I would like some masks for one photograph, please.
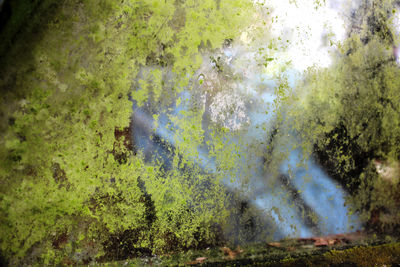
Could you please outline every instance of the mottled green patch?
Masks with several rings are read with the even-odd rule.
[[[192,157],[196,157],[196,146],[202,142],[201,111],[195,111],[173,118],[177,128],[177,168],[166,173],[159,168],[163,163],[152,165],[144,163],[139,151],[133,156],[129,125],[133,106],[129,96],[140,105],[152,100],[161,112],[178,97],[202,62],[200,54],[204,44],[209,44],[208,50],[220,47],[225,39],[235,37],[246,24],[245,20],[254,11],[251,1],[92,1],[72,1],[16,2],[13,15],[2,32],[2,63],[0,88],[2,92],[1,122],[0,163],[1,190],[0,225],[1,252],[11,264],[66,265],[110,257],[118,258],[155,252],[174,251],[216,242],[213,226],[227,217],[222,186],[191,163]],[[203,184],[209,184],[205,195]]]

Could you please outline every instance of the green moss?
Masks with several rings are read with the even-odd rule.
[[[390,1],[367,1],[358,10],[361,29],[353,34],[339,46],[340,54],[329,69],[309,69],[307,81],[301,87],[301,93],[287,103],[293,107],[289,112],[293,117],[293,128],[303,138],[305,145],[310,153],[315,153],[322,165],[327,168],[328,172],[351,192],[353,198],[348,200],[359,213],[365,222],[371,222],[374,213],[381,212],[386,219],[373,226],[381,232],[396,232],[395,228],[399,221],[397,216],[398,212],[398,183],[394,182],[390,185],[379,176],[375,164],[376,160],[386,163],[398,162],[400,155],[399,151],[400,131],[399,95],[400,70],[396,64],[392,51],[394,31],[389,15],[391,11]],[[394,170],[392,178],[395,182],[400,173]]]
[[[244,20],[253,10],[251,1],[206,1],[195,3],[175,1],[78,1],[50,1],[12,1],[12,15],[1,33],[1,72],[0,87],[2,94],[1,118],[0,165],[1,200],[0,211],[0,250],[12,264],[64,265],[89,262],[94,259],[117,258],[196,247],[200,244],[213,244],[216,239],[213,226],[227,217],[222,190],[218,180],[209,187],[209,198],[204,199],[198,185],[206,181],[213,181],[187,160],[171,172],[165,173],[160,169],[161,164],[145,164],[139,152],[134,156],[127,143],[132,105],[128,95],[140,102],[157,102],[160,112],[175,100],[201,63],[200,44],[209,42],[212,48],[218,48],[225,39],[239,34]],[[175,121],[180,130],[176,156],[195,152],[193,144],[202,142],[201,111],[186,115],[192,119],[185,122],[180,116]],[[165,85],[172,70],[175,84],[172,91]],[[143,75],[146,63],[154,69]],[[198,183],[189,182],[192,176],[197,176]],[[177,12],[181,14],[179,23],[175,25]],[[205,18],[209,19],[195,20],[194,16]],[[125,137],[118,136],[125,131]]]
[[[212,124],[207,148],[215,159],[217,170],[214,175],[206,174],[195,162],[201,160],[197,150],[206,137],[201,124],[205,109],[193,106],[179,95],[184,90],[191,90],[197,86],[191,78],[202,63],[202,52],[218,49],[225,40],[233,38],[254,21],[254,6],[251,1],[236,0],[176,1],[119,1],[109,0],[21,1],[12,1],[12,16],[1,32],[1,56],[0,85],[2,103],[0,110],[0,248],[11,264],[68,265],[112,258],[119,259],[135,256],[181,251],[191,248],[219,245],[218,225],[225,226],[230,213],[227,195],[221,183],[222,179],[243,173],[248,176],[253,166],[242,166],[246,140],[238,140],[239,144],[227,141],[239,133]],[[295,129],[312,145],[322,148],[335,144],[328,152],[338,173],[348,175],[357,165],[355,152],[345,148],[351,143],[370,157],[399,158],[399,100],[399,71],[392,61],[386,38],[388,27],[376,36],[369,35],[367,45],[356,34],[344,43],[341,59],[329,70],[310,70],[308,93],[300,105],[292,104]],[[130,97],[140,105],[147,104],[157,118],[161,113],[168,114],[176,134],[172,161],[173,169],[166,172],[159,161],[145,163],[140,151],[131,152],[132,144],[128,144],[132,106]],[[355,199],[360,209],[370,203],[372,197],[380,207],[397,194],[395,188],[380,199],[381,192],[388,187],[377,181],[372,165],[356,177],[360,189]],[[283,76],[275,92],[278,96],[274,108],[288,101],[291,89]],[[273,250],[274,264],[284,255],[289,255],[285,262],[289,264],[296,259],[285,251]],[[168,109],[173,105],[191,108],[172,115]],[[229,73],[229,68],[218,63],[218,75]],[[345,260],[347,256],[335,253],[329,255]],[[364,189],[375,189],[372,195],[362,193]],[[339,136],[342,125],[346,135]],[[243,256],[243,263],[253,263]]]
[[[390,244],[372,247],[358,247],[342,251],[331,251],[330,253],[324,254],[326,260],[334,264],[343,264],[350,263],[355,264],[358,266],[373,266],[387,264],[398,263],[400,260],[400,246],[399,242],[394,244]]]
[[[294,240],[281,241],[281,247],[273,247],[262,244],[254,244],[231,250],[233,257],[223,252],[230,249],[225,248],[211,248],[204,250],[192,250],[182,253],[176,253],[160,256],[129,260],[109,263],[105,263],[104,266],[149,266],[153,264],[164,266],[181,266],[193,264],[199,264],[198,258],[204,258],[202,266],[285,266],[289,267],[294,266],[378,266],[385,264],[389,266],[400,262],[399,253],[400,243],[394,243],[379,245],[363,245],[359,246],[349,245],[335,246],[335,248],[323,247],[304,247]]]

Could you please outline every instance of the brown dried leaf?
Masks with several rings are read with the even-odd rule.
[[[315,238],[315,240],[314,245],[317,246],[327,246],[329,245],[326,239],[322,238]]]
[[[196,261],[200,263],[203,263],[206,259],[207,261],[207,257],[200,257],[196,258]]]
[[[193,265],[205,263],[203,262],[208,259],[206,258],[208,257],[200,257],[196,258],[196,260],[184,263],[187,265]]]
[[[270,245],[268,246],[277,247],[281,247],[281,243],[277,242],[271,242],[266,244]]]
[[[230,248],[226,247],[222,247],[221,250],[224,254],[226,257],[227,255],[229,259],[234,259],[236,257],[237,253],[237,252],[231,250]]]
[[[243,248],[242,250],[240,246],[238,246],[235,251],[236,251],[237,254],[240,254],[244,252]]]

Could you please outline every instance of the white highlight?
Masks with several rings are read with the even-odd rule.
[[[289,39],[288,50],[281,55],[281,60],[286,61],[291,60],[294,68],[300,71],[304,71],[309,67],[316,65],[320,67],[328,67],[331,63],[330,51],[334,51],[336,42],[344,40],[345,34],[344,19],[342,15],[347,1],[343,0],[331,0],[317,8],[314,1],[306,0],[293,1],[289,0],[269,0],[264,3],[273,8],[272,17],[276,18],[272,25],[272,31],[275,36],[281,38],[284,43]]]

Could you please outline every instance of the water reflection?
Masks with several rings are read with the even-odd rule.
[[[241,167],[251,169],[248,186],[248,195],[243,196],[263,214],[267,217],[272,219],[278,230],[273,236],[276,240],[285,237],[307,237],[322,234],[333,234],[353,231],[361,227],[356,218],[348,216],[348,208],[344,205],[346,194],[342,188],[325,174],[321,167],[316,164],[313,159],[309,159],[302,167],[301,151],[298,149],[290,152],[287,159],[283,158],[281,162],[279,179],[273,179],[264,163],[265,144],[266,136],[271,135],[275,122],[273,103],[275,98],[273,94],[265,92],[259,96],[250,93],[246,98],[246,116],[249,122],[239,135],[233,136],[229,142],[236,142],[242,157]],[[138,149],[143,150],[147,161],[151,161],[155,155],[164,162],[164,167],[170,168],[171,150],[167,147],[174,147],[176,143],[175,134],[167,124],[173,125],[166,114],[160,114],[158,121],[158,126],[153,134],[154,125],[153,114],[144,108],[135,106],[133,116],[134,141]],[[191,159],[208,172],[217,172],[217,167],[214,158],[210,156],[205,142],[209,141],[206,137],[203,147],[198,148],[198,157]],[[226,187],[230,190],[242,190],[243,182],[240,177],[244,173],[237,173],[236,181],[231,181],[231,177],[227,177],[223,180]],[[175,106],[171,113],[176,114],[183,110],[187,109],[191,99],[188,92],[183,92],[181,105]],[[279,140],[283,143],[292,143],[300,141],[288,134],[288,140]],[[203,129],[207,134],[208,128],[203,124]]]
[[[345,204],[346,192],[326,174],[313,158],[302,159],[303,152],[300,148],[292,149],[293,146],[301,147],[301,140],[293,133],[287,130],[290,126],[290,119],[283,117],[283,121],[276,120],[277,110],[284,111],[285,107],[278,107],[276,102],[278,97],[276,89],[283,83],[289,88],[293,88],[302,77],[302,70],[315,61],[304,62],[296,69],[296,62],[292,67],[283,71],[276,77],[255,63],[256,51],[240,44],[226,46],[219,55],[206,55],[203,66],[198,72],[192,90],[183,91],[179,96],[179,100],[160,113],[154,114],[154,110],[145,105],[140,107],[134,102],[133,123],[133,138],[138,150],[143,151],[146,160],[150,162],[156,158],[163,163],[166,169],[171,168],[170,158],[177,141],[175,129],[180,127],[171,121],[171,115],[178,116],[185,110],[189,110],[195,106],[203,111],[202,127],[204,135],[203,145],[197,148],[198,155],[190,159],[208,173],[216,173],[218,169],[215,157],[211,156],[207,142],[213,142],[211,135],[211,125],[218,125],[227,129],[234,134],[226,134],[226,143],[234,143],[241,159],[236,173],[227,175],[223,181],[228,191],[240,191],[243,198],[256,208],[259,216],[265,219],[265,227],[274,224],[274,231],[271,236],[275,239],[287,237],[306,237],[355,231],[362,228],[356,216],[348,214],[348,208]],[[290,49],[285,56],[281,54],[282,58],[289,56],[293,60],[305,61],[300,57],[295,57]],[[266,163],[266,153],[278,167]],[[220,75],[221,70],[217,70],[216,63],[224,67],[224,73]],[[320,60],[326,53],[326,49],[316,56]],[[279,140],[274,140],[276,130],[280,130]],[[318,28],[320,37],[325,33],[325,28]],[[154,115],[159,117],[155,126]],[[274,142],[273,148],[266,148]],[[311,46],[316,51],[320,48]],[[283,60],[274,64],[282,64]],[[215,58],[222,62],[217,63]]]

